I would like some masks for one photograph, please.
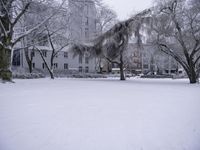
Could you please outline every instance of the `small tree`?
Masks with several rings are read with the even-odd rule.
[[[36,45],[40,43],[37,43],[38,40],[36,39],[33,44],[34,44],[36,49],[39,53],[52,79],[54,79],[54,60],[65,47],[69,46],[70,43],[72,39],[71,39],[70,35],[69,26],[70,14],[68,11],[67,7],[66,7],[64,8],[63,8],[51,19],[45,25],[44,30],[38,33],[35,33],[40,37],[41,34],[43,34],[48,44],[46,46],[50,48],[51,50],[50,62],[47,62],[43,55],[42,50]],[[48,6],[47,4],[46,8]],[[41,41],[40,39],[39,41]]]
[[[114,25],[116,24],[118,20],[117,21],[117,16],[115,12],[113,10],[106,6],[102,4],[98,4],[100,5],[97,5],[97,13],[96,17],[97,23],[96,21],[98,35],[101,35],[107,31]],[[102,57],[98,57],[97,66],[98,64],[97,68],[98,67],[100,73],[102,73],[102,63],[104,58]]]
[[[47,36],[48,36],[48,40],[50,44],[51,51],[50,66],[49,66],[47,61],[46,61],[44,57],[41,49],[37,48],[36,49],[39,53],[49,73],[51,77],[51,79],[54,79],[54,61],[57,56],[65,47],[69,46],[70,42],[70,39],[65,37],[60,37],[57,35],[58,36],[53,35],[57,33],[53,31],[50,31],[48,26],[46,26]],[[62,38],[62,41],[64,41],[64,42],[56,41],[55,38],[57,39],[58,38]]]

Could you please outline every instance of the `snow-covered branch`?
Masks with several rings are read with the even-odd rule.
[[[2,30],[5,37],[9,37],[8,36],[7,32],[3,24],[1,18],[0,21],[0,27]]]
[[[27,31],[20,36],[12,42],[12,44],[13,46],[26,36],[36,30],[42,26],[54,16],[56,15],[66,0],[62,0],[64,1],[62,3],[56,11],[56,12],[51,15],[48,17],[43,21],[42,22],[31,29]]]
[[[23,7],[20,13],[19,13],[13,22],[12,24],[13,28],[19,20],[25,13],[29,7],[31,3],[30,2],[26,4],[24,8]]]

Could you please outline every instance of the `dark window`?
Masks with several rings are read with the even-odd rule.
[[[44,70],[45,68],[45,64],[43,62],[42,67]]]
[[[82,64],[82,62],[83,56],[81,55],[79,55],[79,63]]]
[[[58,68],[58,64],[56,63],[54,63],[53,67],[54,65],[54,69],[57,69]]]
[[[89,24],[89,18],[87,16],[86,19],[85,25],[88,26]]]
[[[31,53],[31,57],[35,57],[35,52],[33,50]]]
[[[68,64],[64,64],[64,69],[68,70],[66,69],[68,69]]]
[[[38,42],[39,46],[47,46],[48,44],[48,36],[44,34],[40,34],[38,38]]]
[[[85,5],[85,11],[88,16],[89,13],[89,6],[87,5]]]
[[[35,68],[35,63],[32,63],[32,67]]]
[[[81,71],[82,73],[83,69],[80,65],[79,70],[80,73]]]
[[[88,73],[89,71],[89,67],[85,67],[85,72]]]
[[[88,64],[89,64],[89,58],[87,57],[85,57],[85,63]]]
[[[89,29],[87,28],[85,28],[85,38],[88,39],[89,39]]]
[[[140,69],[141,68],[141,64],[137,64],[137,68]]]
[[[20,66],[20,50],[15,50],[13,53],[13,66]]]
[[[47,51],[46,50],[42,50],[42,55],[45,57],[47,57]]]
[[[64,52],[64,58],[68,58],[68,52]]]
[[[148,64],[144,64],[143,67],[143,68],[148,69],[149,68]]]

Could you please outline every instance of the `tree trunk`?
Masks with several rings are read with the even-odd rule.
[[[51,79],[54,79],[54,75],[52,71],[50,69],[49,71]]]
[[[25,56],[28,66],[30,74],[31,73],[32,73],[33,70],[32,65],[32,54],[29,58],[28,49],[29,48],[25,49],[24,48]],[[31,57],[31,58],[30,59],[30,57]]]
[[[7,49],[3,48],[5,47],[0,46],[0,78],[2,78],[2,80],[9,81],[13,80],[12,79],[12,73],[10,69],[10,64],[11,66],[10,61],[11,63],[10,59],[11,60],[10,56],[11,54],[11,50]]]
[[[191,84],[194,84],[198,82],[198,76],[194,69],[192,68],[191,67],[190,72],[188,76]]]
[[[102,74],[103,72],[103,68],[101,66],[102,61],[100,57],[99,59],[99,73]]]
[[[48,65],[42,53],[39,49],[36,50],[39,52],[42,59],[50,75],[51,79],[54,79],[54,75],[53,72]]]
[[[125,81],[123,80],[127,80],[125,79],[124,70],[124,66],[123,57],[121,53],[120,58],[120,65],[119,63],[120,71],[120,80]]]
[[[190,62],[189,67],[185,69],[186,72],[190,81],[190,84],[193,84],[198,83],[198,71],[195,70],[195,65],[194,64]]]
[[[54,79],[54,76],[53,69],[50,69],[46,61],[42,55],[42,58],[47,69],[50,75],[51,79]]]
[[[120,80],[123,80],[121,81],[125,80],[124,69],[122,64],[120,64]]]

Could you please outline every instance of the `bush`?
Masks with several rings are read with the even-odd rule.
[[[33,79],[44,78],[45,76],[43,74],[39,73],[13,73],[13,78],[18,79]]]
[[[174,76],[170,75],[145,75],[141,76],[141,78],[172,78]]]
[[[9,70],[1,70],[0,72],[0,76],[2,79],[3,80],[7,81],[11,81],[12,77],[12,72]]]

